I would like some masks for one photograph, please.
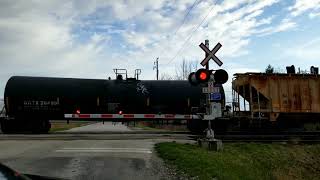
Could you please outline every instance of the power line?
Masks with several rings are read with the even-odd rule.
[[[211,8],[206,15],[198,25],[197,27],[195,26],[193,31],[192,32],[185,41],[178,51],[175,55],[166,65],[170,64],[181,52],[185,46],[191,38],[193,35],[199,28],[203,23],[205,20],[209,15],[212,10],[213,10],[214,7],[213,4]]]
[[[196,32],[206,19],[209,15],[212,10],[213,10],[214,6],[214,3],[211,7],[211,8],[206,15],[198,25],[197,28],[195,25],[194,29],[195,28],[192,32],[184,42],[183,44],[175,55],[175,57],[174,55],[172,59],[171,57],[171,60],[165,65],[169,65],[181,52],[184,48],[186,44],[187,43],[188,43],[191,38],[195,32]]]
[[[174,36],[180,29],[184,24],[187,18],[191,11],[195,6],[197,4],[198,4],[203,0],[200,0],[200,2],[199,3],[197,2],[198,0],[195,0],[191,7],[190,7],[188,11],[184,17],[183,21],[182,22],[180,25],[173,34],[172,36]]]
[[[188,16],[193,8],[203,0],[198,1],[200,0],[195,0],[193,4],[191,5],[193,6],[190,6],[186,14],[185,14],[181,24],[179,26],[176,30],[170,37],[172,37],[176,35],[177,33],[185,23]],[[163,47],[161,52],[160,53],[161,56],[166,48]]]

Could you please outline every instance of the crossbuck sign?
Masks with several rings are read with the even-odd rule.
[[[222,46],[219,42],[212,50],[211,52],[202,42],[199,46],[208,54],[200,64],[203,66],[205,66],[208,62],[209,64],[209,60],[212,59],[220,66],[223,64],[219,59],[219,58],[215,56],[215,54]]]

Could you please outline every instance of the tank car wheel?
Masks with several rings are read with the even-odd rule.
[[[203,132],[206,128],[205,123],[204,125],[204,121],[196,119],[190,119],[192,120],[188,120],[187,123],[187,127],[192,133],[199,134],[203,133]]]
[[[51,128],[51,123],[47,120],[43,121],[44,123],[43,124],[42,133],[47,134]]]
[[[32,126],[32,133],[35,134],[44,134],[48,133],[51,127],[51,125],[49,121],[47,120],[37,120],[36,122],[35,120]]]
[[[8,122],[2,121],[0,122],[1,128],[2,133],[7,134],[13,133],[13,130],[10,123]]]

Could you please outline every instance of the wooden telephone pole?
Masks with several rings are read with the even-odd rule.
[[[157,57],[156,62],[155,60],[153,70],[156,69],[156,79],[159,80],[159,66],[158,61],[159,57]]]

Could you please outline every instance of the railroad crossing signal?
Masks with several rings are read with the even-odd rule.
[[[199,46],[206,52],[206,56],[202,62],[200,63],[202,66],[206,66],[206,68],[204,69],[199,69],[195,72],[190,73],[188,79],[191,85],[196,85],[201,84],[208,83],[208,87],[204,87],[203,90],[204,93],[213,93],[214,84],[223,84],[227,82],[228,78],[228,74],[225,70],[221,69],[215,70],[209,70],[209,60],[212,59],[220,66],[223,64],[215,55],[215,53],[223,46],[219,43],[217,43],[217,45],[210,51],[208,47],[209,47],[209,41],[207,40],[205,41],[206,45],[202,43]]]
[[[200,69],[196,71],[195,74],[196,79],[199,83],[203,83],[208,82],[208,81],[210,78],[211,71],[209,71],[205,69]]]
[[[215,56],[215,54],[222,46],[219,42],[212,50],[211,52],[203,43],[202,43],[199,45],[201,49],[202,49],[208,54],[200,64],[203,66],[204,66],[209,63],[209,60],[212,59],[220,66],[223,64],[219,59],[219,58]]]
[[[209,70],[205,69],[200,69],[195,72],[190,73],[188,79],[190,83],[190,84],[195,85],[197,85],[201,83],[205,83],[209,81],[210,77],[210,75],[213,73]]]
[[[197,85],[203,83],[207,83],[211,79],[212,82],[211,82],[207,85],[212,88],[214,87],[214,84],[223,84],[227,82],[228,78],[228,73],[224,70],[222,69],[214,70],[200,69],[195,72],[190,73],[188,79],[191,85]]]

